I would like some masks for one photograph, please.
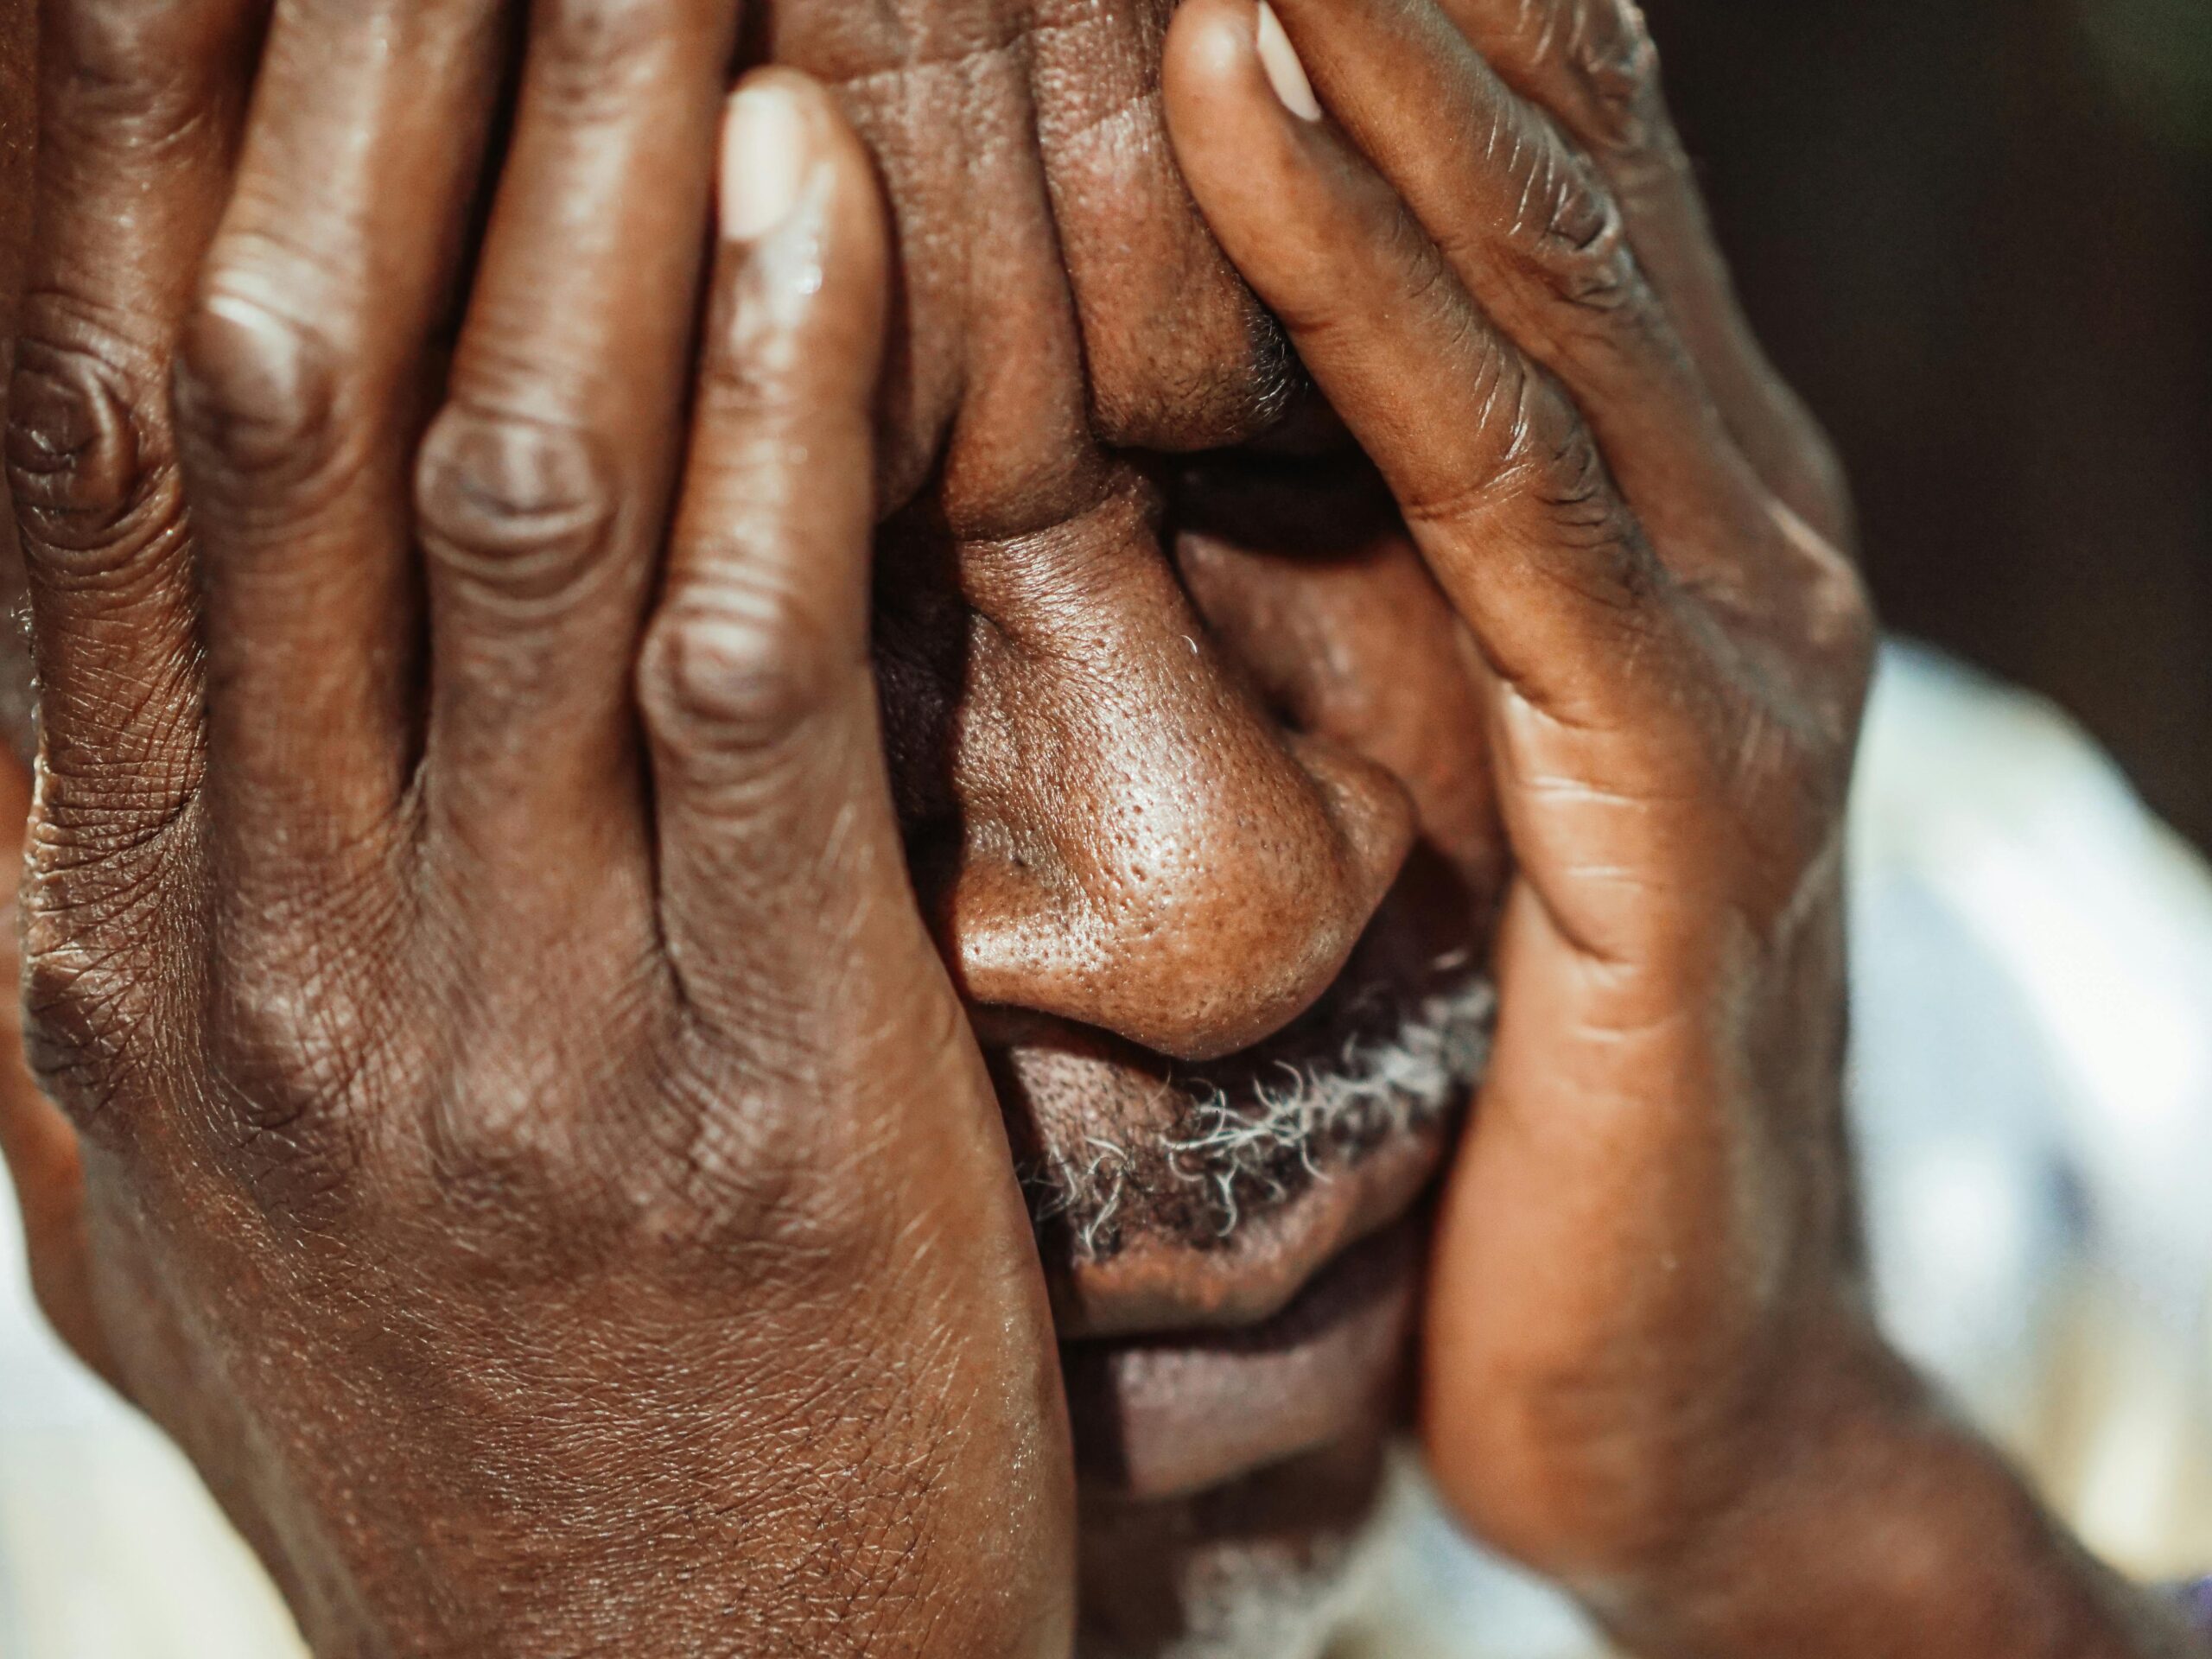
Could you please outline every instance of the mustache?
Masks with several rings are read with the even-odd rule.
[[[1443,987],[1408,1004],[1382,1029],[1348,1038],[1336,1052],[1274,1063],[1265,1072],[1233,1089],[1211,1081],[1168,1079],[1161,1087],[1178,1098],[1169,1129],[1143,1143],[1120,1143],[1094,1135],[1023,1170],[1035,1220],[1061,1224],[1082,1260],[1103,1260],[1116,1249],[1116,1224],[1132,1197],[1172,1182],[1197,1198],[1219,1240],[1395,1137],[1433,1127],[1463,1108],[1487,1071],[1498,1002],[1492,982],[1455,957],[1435,964]]]

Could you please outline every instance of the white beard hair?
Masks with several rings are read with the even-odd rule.
[[[1224,1236],[1234,1231],[1243,1215],[1238,1195],[1250,1182],[1271,1185],[1267,1172],[1283,1153],[1294,1154],[1316,1179],[1324,1177],[1323,1161],[1338,1147],[1364,1145],[1434,1122],[1461,1105],[1485,1068],[1495,1020],[1496,990],[1486,978],[1472,978],[1457,988],[1426,998],[1389,1039],[1347,1042],[1337,1066],[1284,1067],[1281,1081],[1256,1087],[1258,1112],[1241,1111],[1216,1091],[1198,1100],[1198,1132],[1167,1147],[1179,1174],[1211,1185]]]
[[[1192,1127],[1154,1155],[1176,1180],[1205,1187],[1220,1236],[1228,1237],[1249,1215],[1268,1209],[1288,1195],[1272,1173],[1286,1156],[1297,1158],[1313,1179],[1326,1179],[1332,1164],[1392,1135],[1440,1122],[1465,1103],[1484,1071],[1496,1020],[1497,993],[1487,977],[1471,976],[1457,986],[1425,998],[1389,1036],[1351,1039],[1333,1064],[1282,1065],[1281,1079],[1259,1084],[1254,1103],[1232,1103],[1217,1090],[1191,1090]],[[1091,1136],[1081,1158],[1059,1154],[1046,1166],[1025,1171],[1027,1183],[1043,1194],[1038,1218],[1063,1218],[1083,1260],[1096,1258],[1145,1162],[1122,1147]]]

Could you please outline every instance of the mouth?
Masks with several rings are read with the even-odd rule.
[[[1433,982],[1409,999],[1394,1000],[1380,982],[1349,978],[1300,1021],[1254,1050],[1172,1076],[1162,1087],[1179,1113],[1180,1128],[1152,1146],[1149,1158],[1092,1135],[1076,1155],[1058,1151],[1031,1178],[1039,1219],[1062,1221],[1077,1262],[1111,1262],[1125,1250],[1122,1211],[1133,1189],[1156,1198],[1166,1190],[1187,1235],[1195,1218],[1211,1225],[1202,1246],[1225,1246],[1248,1221],[1281,1211],[1315,1186],[1449,1118],[1463,1102],[1486,1056],[1493,1000],[1487,981],[1465,971],[1465,957],[1455,953],[1432,964]]]
[[[1139,1501],[1180,1499],[1360,1435],[1379,1441],[1399,1412],[1417,1305],[1423,1228],[1411,1217],[1341,1254],[1279,1314],[1258,1325],[1230,1332],[1063,1344],[1062,1366],[1083,1480],[1088,1486]]]
[[[1420,1214],[1487,1060],[1495,1000],[1469,949],[1465,910],[1433,904],[1408,880],[1385,901],[1342,975],[1310,1010],[1262,1045],[1205,1065],[1177,1065],[1096,1032],[1058,1024],[1001,1027],[990,1056],[1003,1093],[1033,1137],[1024,1172],[1051,1282],[1073,1426],[1086,1486],[1132,1499],[1181,1497],[1351,1438],[1381,1442],[1402,1396],[1426,1233]]]

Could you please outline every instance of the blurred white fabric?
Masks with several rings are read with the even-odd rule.
[[[1875,699],[1854,824],[1855,1101],[1879,1296],[1895,1336],[2022,1458],[2099,1548],[2131,1570],[2164,1579],[2212,1566],[2212,875],[2146,814],[2095,749],[2050,709],[1907,646],[1891,648]],[[35,1320],[9,1199],[0,1192],[0,1659],[296,1659],[300,1649],[274,1594],[166,1442],[74,1368]],[[1362,1659],[1588,1659],[1594,1647],[1568,1609],[1454,1536],[1408,1467],[1362,1617],[1344,1650]]]

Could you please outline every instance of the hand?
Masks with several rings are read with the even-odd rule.
[[[604,7],[542,8],[482,248],[464,236],[505,37],[491,8],[352,3],[282,8],[257,67],[250,3],[51,6],[41,215],[9,446],[33,590],[42,741],[23,902],[30,1054],[83,1140],[96,1341],[125,1389],[182,1442],[273,1568],[325,1653],[1065,1652],[1071,1616],[1071,1474],[1044,1291],[991,1087],[905,878],[866,649],[874,397],[888,254],[868,156],[815,84],[779,71],[740,97],[702,367],[687,385],[731,9],[671,6],[664,27],[607,34]],[[449,372],[433,361],[466,251],[475,258]]]
[[[1426,1331],[1424,1439],[1444,1495],[1480,1535],[1568,1586],[1637,1651],[1716,1656],[2149,1652],[2118,1588],[2076,1558],[1988,1452],[1946,1423],[1872,1329],[1860,1269],[1841,1103],[1845,1039],[1844,813],[1875,631],[1846,550],[1850,515],[1827,451],[1742,327],[1658,94],[1642,20],[1620,0],[1280,0],[1280,21],[1244,0],[1190,0],[1170,35],[1166,87],[1171,131],[1200,207],[1391,490],[1410,537],[1478,646],[1493,768],[1515,867],[1495,952],[1503,1010],[1493,1061],[1443,1205]]]
[[[890,513],[927,486],[931,532],[972,549],[1045,540],[1128,564],[1126,515],[1100,509],[1141,489],[1110,444],[1196,449],[1232,442],[1272,419],[1281,389],[1274,334],[1189,206],[1157,108],[1160,13],[1147,0],[1116,0],[1073,29],[1035,0],[912,0],[858,14],[846,0],[761,0],[747,32],[761,51],[832,81],[874,153],[896,207],[897,276],[879,426],[879,505]],[[203,161],[181,169],[149,156],[179,130],[236,132],[239,114],[207,105],[241,92],[239,20],[266,16],[270,0],[147,8],[114,0],[73,0],[54,7],[48,79],[92,83],[47,101],[42,195],[117,205],[112,212],[48,213],[39,235],[48,288],[29,320],[98,378],[126,381],[141,399],[166,375],[181,296],[148,286],[191,279],[143,260],[143,213],[156,214],[168,236],[204,240],[220,204],[140,194],[151,176],[161,192],[221,171]],[[0,1065],[0,1135],[30,1224],[32,1266],[48,1314],[92,1363],[108,1371],[84,1289],[92,1273],[75,1136],[14,1065]],[[321,101],[330,78],[359,77],[346,56],[345,7],[323,7],[290,30],[296,69],[270,93]],[[15,751],[29,753],[32,673],[25,640],[0,629],[0,788],[13,785]],[[419,142],[469,148],[499,92],[497,80],[459,80],[420,122]],[[28,71],[6,52],[31,35],[28,16],[0,30],[0,162],[30,156]],[[10,321],[31,192],[8,189],[29,167],[0,172],[0,321]],[[328,188],[390,193],[395,213],[423,207],[409,152],[390,148]],[[613,50],[575,67],[570,97],[617,108],[634,50]],[[105,434],[118,462],[161,479],[168,460],[127,429]],[[78,268],[101,270],[121,300],[109,315],[88,311],[71,289]],[[486,0],[437,0],[443,34],[489,26]],[[1210,802],[1243,758],[1236,744],[1197,787],[1179,774],[1172,785],[1195,803]],[[604,236],[596,197],[564,209],[567,234]],[[24,434],[33,496],[54,488],[38,433]],[[20,596],[9,524],[0,526],[0,600]],[[1179,650],[1192,626],[1160,608],[1147,624]],[[903,744],[921,752],[944,741],[925,709]],[[14,856],[21,817],[0,812],[0,851]],[[81,131],[89,107],[111,119],[92,143]],[[97,104],[111,60],[118,70],[114,105]],[[1218,747],[1217,709],[1197,721]],[[1096,741],[1096,721],[1085,718],[1077,741]]]

